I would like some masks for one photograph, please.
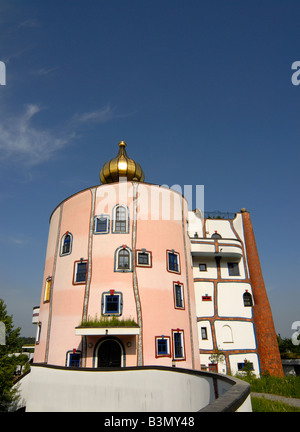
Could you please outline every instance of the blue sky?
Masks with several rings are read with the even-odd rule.
[[[0,86],[0,198],[1,211],[0,238],[0,295],[24,336],[35,335],[35,328],[31,323],[32,307],[38,305],[40,300],[50,214],[63,199],[87,187],[99,184],[99,171],[105,162],[116,155],[119,140],[126,140],[128,155],[139,162],[145,171],[146,181],[154,184],[205,185],[205,209],[235,212],[245,207],[250,211],[276,330],[284,337],[292,337],[292,322],[300,321],[299,258],[299,187],[300,87],[292,84],[292,63],[300,60],[300,4],[298,0],[226,1],[131,0],[7,1],[0,1],[0,60],[6,64],[6,86]]]

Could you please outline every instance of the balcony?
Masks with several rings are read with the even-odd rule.
[[[140,333],[140,328],[138,327],[84,327],[76,327],[75,330],[75,335],[78,336],[103,336],[108,335],[112,336],[112,335],[116,336],[127,335],[139,335]]]
[[[199,238],[191,238],[191,250],[192,256],[199,257],[215,257],[215,256],[239,259],[243,256],[243,252],[241,243],[239,240],[231,239],[225,239]]]
[[[136,322],[132,318],[126,319],[121,319],[115,316],[111,316],[111,317],[91,318],[90,317],[85,321],[75,328],[75,334],[81,336],[89,336],[120,335],[140,335],[140,328]]]

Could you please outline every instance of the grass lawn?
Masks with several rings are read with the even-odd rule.
[[[252,376],[244,377],[238,377],[250,383],[250,392],[265,393],[278,395],[286,397],[296,398],[300,398],[300,376],[288,376],[284,377],[264,376],[260,378],[256,378]],[[300,408],[293,407],[278,401],[251,397],[253,412],[300,412]]]
[[[263,376],[260,378],[251,377],[241,377],[245,380],[250,383],[252,392],[267,393],[279,395],[287,397],[300,398],[300,376],[288,376],[281,378],[282,377],[267,376]]]
[[[280,402],[279,401],[275,401],[253,397],[251,397],[252,408],[253,412],[300,412],[300,408],[291,406]]]

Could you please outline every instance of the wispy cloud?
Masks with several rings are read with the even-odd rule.
[[[38,69],[37,69],[32,72],[32,74],[40,76],[46,76],[51,74],[59,68],[57,67],[43,67]]]
[[[101,123],[105,123],[111,120],[114,116],[114,111],[109,104],[105,108],[98,110],[96,110],[79,114],[75,114],[72,120],[84,123],[86,122]]]
[[[30,239],[25,237],[24,234],[19,235],[19,236],[7,234],[0,234],[0,245],[1,243],[3,244],[12,246],[21,247],[26,246],[30,241]]]
[[[5,162],[17,164],[21,163],[24,168],[29,168],[52,159],[62,150],[72,142],[75,138],[79,136],[78,132],[82,125],[103,124],[118,118],[127,117],[133,114],[119,114],[108,104],[105,108],[73,115],[70,121],[66,121],[65,125],[58,131],[54,129],[48,130],[44,128],[39,128],[35,126],[34,118],[42,109],[38,104],[28,104],[20,114],[12,116],[5,114],[0,116],[0,162]],[[44,74],[48,73],[45,69]]]
[[[20,28],[27,28],[40,27],[40,23],[35,19],[34,18],[30,18],[28,19],[23,21],[17,26]]]
[[[53,132],[37,128],[32,125],[32,118],[42,110],[38,105],[29,104],[23,113],[16,117],[6,118],[0,121],[0,161],[21,162],[27,166],[33,166],[51,159],[55,154],[69,143],[71,137],[59,136],[54,136]]]
[[[73,116],[73,122],[86,123],[106,123],[114,119],[125,117],[127,117],[131,115],[131,113],[127,114],[120,114],[116,113],[116,109],[111,107],[109,104],[105,107],[97,110],[86,112],[79,114],[78,113]]]

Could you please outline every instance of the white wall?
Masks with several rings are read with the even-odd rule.
[[[244,363],[245,358],[248,362],[253,363],[253,373],[258,377],[259,377],[260,371],[259,366],[258,355],[254,353],[244,353],[242,354],[233,354],[229,355],[229,362],[231,370],[232,375],[234,375],[240,372],[237,365],[239,363]]]
[[[92,411],[111,412],[129,411],[142,412],[191,412],[199,410],[214,400],[214,392],[211,378],[170,371],[150,370],[98,371],[69,370],[34,366],[31,370],[30,381],[26,411],[31,412],[63,411],[82,412]]]
[[[229,350],[256,349],[256,343],[253,323],[250,322],[234,321],[216,320],[214,323],[216,335],[216,341],[217,345],[220,350]],[[228,326],[231,330],[232,336],[232,340],[230,343],[228,336]]]
[[[220,234],[222,238],[231,238],[236,239],[236,236],[233,230],[232,230],[230,222],[227,220],[207,219],[206,218],[205,225],[206,234],[208,238],[212,236],[215,232],[216,231]]]
[[[213,282],[194,282],[195,291],[196,305],[196,313],[197,317],[209,317],[214,315],[214,286]],[[211,296],[211,301],[204,301],[202,300],[202,296],[206,296],[205,295]]]
[[[252,295],[251,285],[247,283],[239,282],[241,283],[229,282],[225,283],[219,282],[218,284],[217,297],[218,313],[220,317],[233,317],[252,318],[252,307],[244,307],[243,295],[246,290]]]

